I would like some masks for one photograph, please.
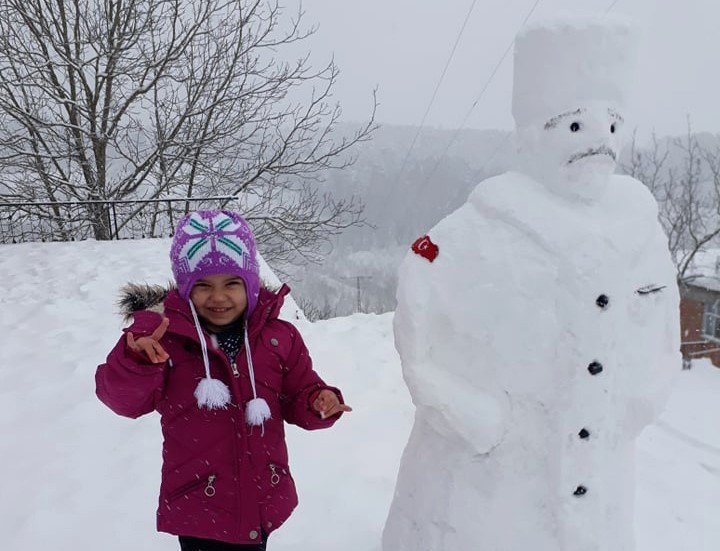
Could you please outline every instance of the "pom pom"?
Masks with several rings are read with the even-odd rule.
[[[250,425],[256,426],[260,425],[265,421],[271,418],[271,414],[270,409],[266,401],[262,398],[255,398],[247,403],[245,412],[246,422]]]
[[[220,380],[209,378],[203,378],[195,389],[194,395],[200,408],[206,407],[208,409],[225,409],[230,402],[230,392],[227,386]]]

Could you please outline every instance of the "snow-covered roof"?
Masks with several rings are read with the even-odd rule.
[[[693,287],[720,293],[720,249],[715,248],[711,248],[706,250],[698,252],[695,256],[685,278],[686,285]]]
[[[699,276],[688,280],[687,284],[691,286],[697,287],[711,291],[720,293],[720,277],[714,276]]]

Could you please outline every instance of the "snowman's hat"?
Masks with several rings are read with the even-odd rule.
[[[590,103],[603,102],[621,113],[625,112],[636,66],[636,36],[630,23],[624,19],[612,17],[570,17],[532,25],[518,35],[515,42],[514,65],[513,116],[518,127],[542,125],[557,115],[576,110]]]

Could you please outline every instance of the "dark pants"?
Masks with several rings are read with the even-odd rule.
[[[212,540],[183,536],[179,536],[181,551],[266,551],[267,537],[263,533],[263,542],[256,544],[235,544]]]

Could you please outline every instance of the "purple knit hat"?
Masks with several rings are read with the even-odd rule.
[[[172,269],[180,295],[187,301],[195,282],[203,277],[220,274],[230,274],[242,278],[245,284],[248,302],[246,317],[251,315],[257,303],[260,285],[259,268],[254,237],[250,228],[245,220],[235,212],[224,210],[201,210],[189,214],[178,223],[170,251]]]

